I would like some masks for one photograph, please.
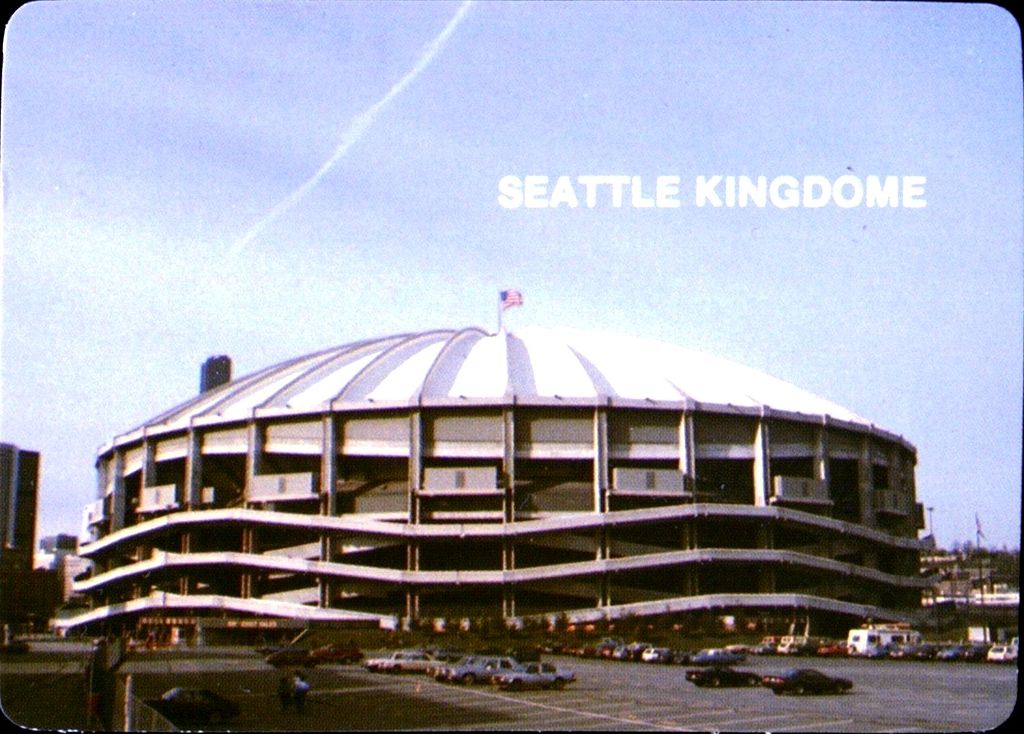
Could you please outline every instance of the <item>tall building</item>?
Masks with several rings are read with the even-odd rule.
[[[0,443],[0,569],[11,571],[31,571],[33,567],[35,529],[40,457],[38,452],[20,449],[12,444]]]
[[[78,537],[68,534],[59,534],[55,536],[47,536],[39,540],[39,550],[44,553],[56,555],[61,554],[73,554],[77,551],[78,543]]]
[[[0,621],[7,629],[27,631],[44,629],[60,600],[56,573],[48,570],[33,570],[35,551],[35,528],[40,456],[38,452],[23,450],[11,444],[0,443]]]
[[[226,355],[210,356],[202,366],[200,380],[200,392],[204,393],[231,381],[232,363],[230,358]]]
[[[98,451],[98,496],[85,512],[91,537],[79,550],[96,565],[74,588],[90,597],[92,608],[64,621],[67,626],[132,626],[163,617],[188,625],[226,617],[389,624],[401,617],[424,621],[437,618],[544,619],[563,614],[578,622],[644,616],[815,617],[815,629],[841,631],[864,620],[912,621],[929,581],[918,574],[924,513],[915,496],[916,449],[907,440],[830,401],[741,365],[663,343],[590,332],[536,329],[491,334],[474,328],[410,333],[360,341],[289,360],[193,398],[112,439]]]

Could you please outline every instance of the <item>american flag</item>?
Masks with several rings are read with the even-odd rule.
[[[517,306],[523,305],[524,300],[521,292],[517,290],[505,290],[500,292],[500,303],[502,310]]]

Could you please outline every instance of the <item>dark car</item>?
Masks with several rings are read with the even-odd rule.
[[[893,659],[912,660],[930,660],[934,658],[937,652],[937,648],[933,645],[926,643],[918,644],[906,644],[897,647],[889,651],[889,657]]]
[[[779,674],[770,674],[762,677],[762,685],[771,689],[777,696],[784,693],[807,694],[843,693],[851,689],[854,683],[844,678],[830,677],[815,669],[792,669]]]
[[[753,672],[740,670],[729,667],[713,667],[686,670],[685,678],[699,687],[729,687],[746,686],[751,687],[761,685],[761,676]]]
[[[304,648],[292,647],[287,647],[272,653],[265,658],[265,662],[276,667],[295,666],[314,667],[318,661],[311,655],[310,651]]]
[[[345,644],[335,643],[316,648],[309,652],[310,657],[319,663],[356,663],[361,661],[365,654],[355,646],[351,644]]]
[[[845,657],[848,653],[848,649],[845,642],[827,642],[817,647],[815,654],[820,657]]]
[[[225,723],[240,715],[240,707],[233,701],[207,689],[176,687],[167,691],[158,699],[149,699],[144,702],[175,724],[205,724],[217,722]]]
[[[939,649],[935,656],[935,660],[940,661],[959,661],[967,647],[960,645],[948,645]]]
[[[989,645],[985,644],[971,644],[966,646],[961,654],[960,659],[964,661],[974,662],[985,661],[989,650]]]
[[[741,653],[729,651],[719,648],[703,649],[691,657],[691,664],[702,666],[717,666],[730,665],[744,661],[746,656]]]
[[[537,647],[513,647],[503,651],[503,655],[514,658],[520,663],[533,662],[539,662],[541,659],[541,650]],[[601,656],[599,652],[598,656]]]
[[[695,654],[694,650],[676,649],[671,649],[671,663],[677,665],[689,664]]]

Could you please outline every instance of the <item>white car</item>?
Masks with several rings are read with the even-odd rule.
[[[495,676],[492,682],[500,688],[510,690],[522,690],[527,688],[562,689],[566,685],[576,680],[575,674],[572,670],[561,669],[549,663],[534,662],[520,665],[509,671],[505,671]]]
[[[995,645],[987,652],[987,660],[991,662],[1015,662],[1018,658],[1018,650],[1016,646],[1012,645]]]
[[[415,650],[402,650],[390,653],[381,657],[370,658],[364,662],[364,666],[369,670],[392,673],[413,672],[425,672],[429,666],[436,663],[435,659],[429,654],[423,651]]]
[[[672,661],[672,654],[670,648],[660,647],[647,647],[641,654],[641,661],[651,663],[665,663]]]

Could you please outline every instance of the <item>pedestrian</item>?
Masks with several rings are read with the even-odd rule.
[[[293,682],[290,676],[286,675],[280,679],[277,690],[277,694],[279,698],[282,712],[287,710],[293,701]]]
[[[304,709],[305,698],[311,687],[304,677],[301,673],[297,673],[293,683],[294,695],[294,701],[297,713],[302,713]]]

